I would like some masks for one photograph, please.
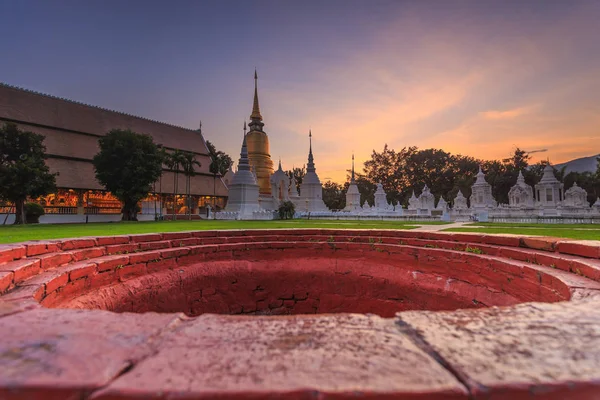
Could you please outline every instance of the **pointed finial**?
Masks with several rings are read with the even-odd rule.
[[[254,77],[255,83],[255,91],[254,96],[253,107],[251,117],[250,117],[253,123],[262,121],[262,116],[260,112],[258,96],[257,87],[257,78],[258,80],[256,68],[255,71]],[[252,123],[251,126],[252,128]]]
[[[200,119],[199,126],[199,132],[202,133],[202,123]]]
[[[352,168],[351,183],[354,183],[355,181],[355,176],[354,159],[354,152],[352,155]]]
[[[279,156],[279,167],[278,165],[280,171],[282,168],[281,162],[281,158]]]
[[[244,122],[243,128],[244,134],[244,136],[246,136],[247,126],[245,119]]]

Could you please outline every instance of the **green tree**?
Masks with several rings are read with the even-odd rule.
[[[323,200],[325,204],[329,209],[334,210],[340,210],[346,207],[346,201],[345,197],[347,189],[348,188],[344,186],[331,181],[328,181],[323,184]]]
[[[15,205],[15,224],[26,224],[24,204],[27,198],[43,196],[56,190],[56,174],[50,173],[45,161],[45,153],[46,149],[43,143],[44,136],[27,131],[22,131],[14,124],[10,123],[0,127],[0,198]]]
[[[100,151],[93,159],[97,180],[109,191],[123,203],[122,213],[122,221],[137,221],[138,201],[146,197],[151,190],[153,183],[161,176],[162,162],[161,152],[150,136],[143,134],[138,134],[130,130],[114,129],[99,140]]]
[[[289,201],[284,201],[280,203],[278,210],[279,215],[280,219],[293,219],[295,212],[295,206],[293,202]]]
[[[213,196],[216,200],[216,178],[218,175],[223,176],[226,174],[233,162],[229,155],[221,151],[217,151],[214,145],[209,141],[205,141],[208,148],[211,161],[211,163],[209,167],[209,171],[213,174]]]
[[[297,168],[297,167],[287,171],[286,173],[290,178],[290,183],[293,176],[296,182],[296,190],[298,191],[300,190],[300,186],[306,173],[305,165],[301,168]]]

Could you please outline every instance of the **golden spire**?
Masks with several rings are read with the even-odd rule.
[[[257,78],[258,80],[256,68],[255,70],[255,74],[254,78],[255,82],[255,86],[254,99],[252,113],[250,117],[253,121],[254,120],[262,121],[262,116],[260,112],[259,105],[258,95],[257,90]]]

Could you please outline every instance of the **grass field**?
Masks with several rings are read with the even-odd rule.
[[[42,224],[13,226],[0,226],[0,243],[10,243],[33,240],[64,238],[87,236],[102,236],[159,232],[170,232],[194,230],[233,229],[268,229],[291,228],[343,228],[350,229],[354,228],[369,229],[414,229],[420,225],[439,224],[445,224],[438,222],[423,222],[413,223],[390,221],[344,221],[322,220],[315,221],[305,220],[292,220],[288,221],[172,221],[150,222],[122,222],[78,224]]]
[[[600,240],[600,224],[549,224],[491,223],[475,223],[463,226],[465,227],[448,229],[443,231],[462,232],[473,232],[497,234],[501,234],[505,233],[514,234],[548,236],[584,240]]]

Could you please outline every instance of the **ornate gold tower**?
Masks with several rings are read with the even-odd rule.
[[[250,130],[246,136],[246,140],[248,151],[248,156],[250,164],[256,173],[259,189],[259,193],[261,197],[266,196],[271,196],[271,190],[270,177],[274,171],[272,162],[269,151],[269,142],[267,134],[263,130],[264,123],[260,112],[257,89],[257,73],[255,69],[255,87],[253,107],[249,125]]]

